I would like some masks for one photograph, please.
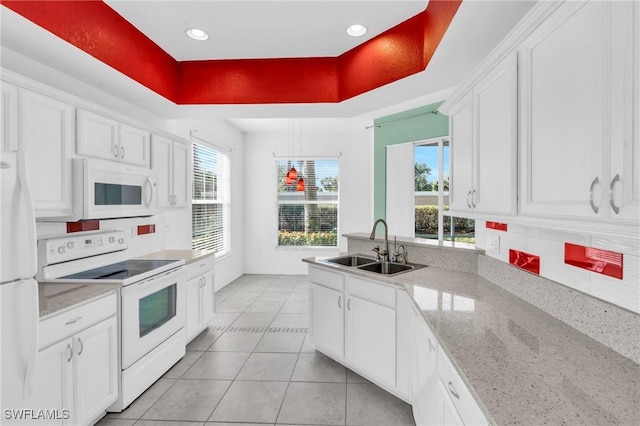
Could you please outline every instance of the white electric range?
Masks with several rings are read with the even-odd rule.
[[[185,299],[186,271],[183,260],[158,260],[126,259],[127,240],[124,231],[99,231],[90,233],[72,234],[38,240],[38,281],[59,283],[62,291],[66,283],[83,283],[87,284],[115,283],[120,284],[118,309],[120,369],[119,398],[107,411],[122,411],[185,354]]]

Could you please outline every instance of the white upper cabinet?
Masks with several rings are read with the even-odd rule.
[[[190,201],[190,186],[191,182],[189,174],[190,168],[190,146],[158,135],[152,135],[151,158],[151,167],[155,171],[159,179],[158,190],[158,204],[160,208],[175,207],[186,207]]]
[[[521,208],[523,215],[588,219],[609,219],[638,221],[638,156],[637,113],[638,79],[637,2],[618,2],[590,1],[564,3],[527,38],[521,47],[521,139],[522,143]]]
[[[14,85],[0,80],[0,138],[0,148],[3,150],[17,151],[18,127],[18,103],[17,99],[18,88]]]
[[[512,215],[516,214],[517,205],[517,57],[515,51],[495,66],[462,96],[443,106],[441,110],[449,114],[450,118],[451,181],[450,200],[450,210],[464,217],[472,216],[476,213]]]
[[[24,150],[27,160],[27,166],[37,218],[54,217],[64,217],[72,214],[71,157],[73,152],[74,130],[74,107],[50,97],[19,88],[19,112],[20,120],[19,149]]]
[[[104,116],[85,110],[77,109],[77,153],[81,155],[112,160],[148,168],[150,164],[150,133],[144,130],[133,127]]]

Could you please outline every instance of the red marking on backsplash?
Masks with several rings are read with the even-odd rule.
[[[155,224],[150,224],[148,225],[139,225],[137,228],[137,234],[140,235],[155,233]]]
[[[90,221],[69,222],[68,221],[66,225],[67,229],[66,233],[72,233],[76,232],[89,231],[99,230],[99,220],[88,220]]]
[[[619,279],[623,279],[623,254],[611,251],[589,247],[569,243],[565,243],[565,263],[577,267]]]
[[[504,223],[495,222],[487,221],[486,224],[486,228],[501,231],[507,232],[508,228],[508,225]]]
[[[519,268],[538,275],[540,274],[540,258],[539,256],[516,250],[510,249],[509,252],[509,263]]]

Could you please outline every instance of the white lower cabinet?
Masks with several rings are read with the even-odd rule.
[[[486,418],[460,376],[449,360],[427,322],[406,291],[389,285],[309,265],[310,293],[310,335],[317,349],[402,399],[412,404],[416,425],[488,425]]]
[[[118,367],[117,302],[116,295],[113,294],[41,321],[40,326],[41,339],[47,346],[38,351],[33,375],[32,394],[22,402],[23,408],[47,410],[47,424],[56,425],[90,425],[104,415],[106,408],[116,401],[118,394]]]
[[[187,342],[189,342],[205,329],[215,316],[214,268],[214,256],[212,255],[187,265],[186,303],[187,307],[186,312],[186,322],[185,329]]]
[[[311,283],[310,288],[310,296],[309,300],[310,306],[310,334],[313,341],[317,348],[328,355],[332,356],[338,360],[344,356],[344,297],[342,292]]]

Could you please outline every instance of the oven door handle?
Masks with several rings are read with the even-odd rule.
[[[127,285],[122,287],[121,291],[121,295],[124,296],[133,292],[135,292],[143,286],[152,283],[156,281],[166,280],[168,276],[175,274],[177,275],[185,270],[185,266],[181,264],[181,266],[148,278],[144,280]]]

